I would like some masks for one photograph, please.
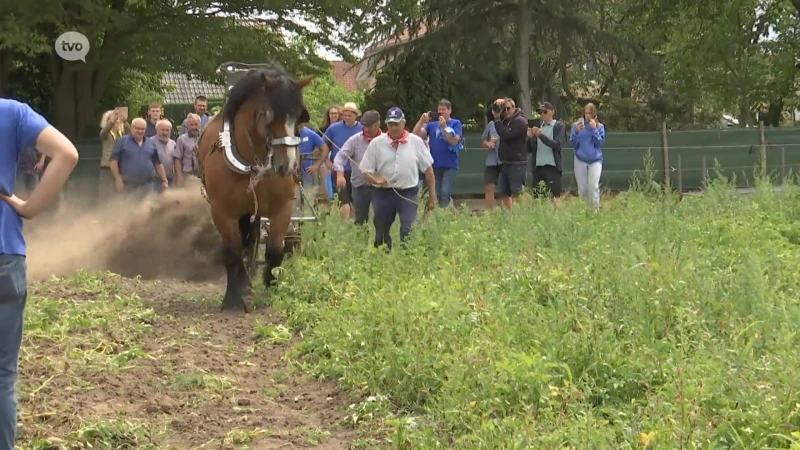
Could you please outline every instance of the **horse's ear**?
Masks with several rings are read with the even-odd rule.
[[[306,87],[310,84],[314,77],[313,75],[309,75],[299,79],[297,82],[301,89]]]
[[[265,88],[270,89],[274,87],[277,80],[273,77],[271,77],[264,73],[261,74],[262,79],[262,83]]]
[[[310,121],[310,115],[309,111],[305,108],[303,108],[298,120],[299,123],[309,123]]]

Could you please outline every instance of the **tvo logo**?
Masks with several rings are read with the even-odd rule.
[[[90,49],[90,44],[86,36],[77,32],[71,31],[63,34],[58,37],[55,42],[55,51],[60,58],[69,61],[81,61],[86,62],[86,56]]]

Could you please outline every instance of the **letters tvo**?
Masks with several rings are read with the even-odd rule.
[[[79,52],[83,50],[83,46],[84,45],[79,42],[71,43],[66,41],[62,41],[61,46],[62,51],[66,51],[64,52],[71,51],[77,51]]]

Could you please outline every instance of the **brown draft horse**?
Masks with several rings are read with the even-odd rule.
[[[284,239],[291,220],[295,197],[295,174],[298,168],[298,148],[300,141],[297,124],[309,122],[309,113],[304,103],[302,91],[312,80],[311,76],[296,80],[289,76],[279,64],[269,64],[261,68],[249,70],[231,89],[222,110],[209,121],[202,131],[196,149],[205,196],[211,206],[212,220],[222,239],[222,258],[227,274],[227,287],[221,307],[222,311],[249,311],[243,297],[250,292],[251,284],[243,259],[244,247],[259,237],[261,216],[269,218],[270,222],[265,254],[266,265],[263,274],[264,286],[269,287],[275,279],[272,270],[282,264],[284,257]]]

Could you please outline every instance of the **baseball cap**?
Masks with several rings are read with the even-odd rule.
[[[405,120],[404,114],[402,110],[398,107],[393,107],[388,110],[387,117],[385,121],[387,123],[393,123],[404,122]]]
[[[379,123],[381,119],[380,115],[377,111],[373,110],[369,110],[364,113],[361,118],[360,121],[363,126],[370,126],[376,123]]]
[[[544,110],[549,111],[555,111],[555,109],[551,103],[547,102],[543,102],[539,105],[538,110],[540,111]]]

